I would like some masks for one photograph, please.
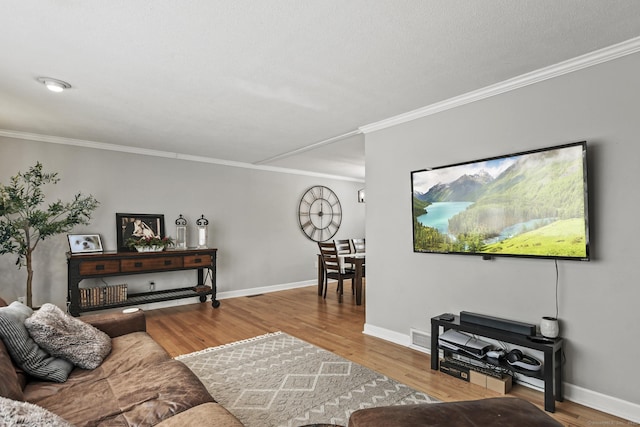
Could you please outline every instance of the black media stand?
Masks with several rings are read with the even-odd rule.
[[[505,364],[511,370],[517,373],[539,379],[544,380],[544,406],[546,411],[555,413],[555,401],[563,401],[562,380],[562,360],[563,338],[557,338],[548,343],[532,341],[528,336],[465,322],[460,322],[460,317],[456,315],[452,321],[443,320],[438,316],[431,318],[431,369],[439,370],[439,350],[443,350],[445,355],[453,351],[439,347],[440,326],[445,331],[451,329],[493,339],[521,347],[542,351],[544,355],[543,368],[539,371],[534,371],[516,368]]]

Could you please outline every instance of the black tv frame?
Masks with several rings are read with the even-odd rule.
[[[485,259],[490,259],[494,257],[510,257],[548,259],[589,261],[591,252],[589,234],[589,205],[587,171],[587,141],[582,141],[558,145],[486,158],[425,169],[411,171],[412,222],[412,241],[413,251],[417,253],[425,253],[481,256]],[[418,174],[436,171],[450,170],[463,166],[483,164],[487,162],[503,161],[536,154],[555,151],[578,146],[582,147],[582,169],[584,204],[584,239],[585,251],[584,255],[574,256],[567,255],[547,254],[491,252],[482,250],[478,251],[425,250],[416,248],[416,234],[417,216],[415,212],[420,206],[416,207],[416,191],[415,178]],[[428,191],[420,194],[426,195]],[[434,184],[429,191],[435,186]],[[452,182],[443,184],[451,184]]]

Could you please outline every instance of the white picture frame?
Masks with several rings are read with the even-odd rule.
[[[99,234],[68,234],[68,239],[70,250],[72,254],[83,253],[88,253],[103,252],[103,248],[100,236]]]

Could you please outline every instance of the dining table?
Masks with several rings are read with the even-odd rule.
[[[356,299],[356,305],[362,305],[363,285],[364,270],[366,257],[366,253],[350,253],[346,254],[338,254],[338,257],[342,259],[342,265],[351,264],[354,266],[355,274],[353,281]],[[318,295],[323,295],[324,273],[324,268],[321,254],[318,254]]]

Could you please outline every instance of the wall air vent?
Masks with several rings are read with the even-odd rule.
[[[426,353],[431,354],[430,345],[430,339],[431,339],[430,335],[426,332],[411,328],[410,331],[410,348]]]

